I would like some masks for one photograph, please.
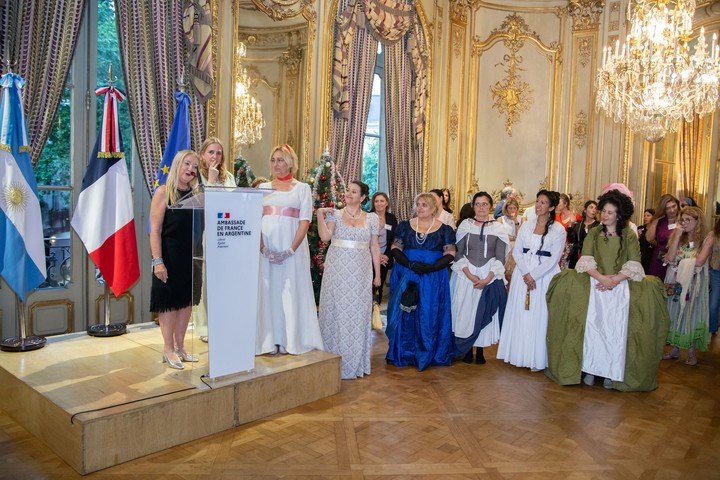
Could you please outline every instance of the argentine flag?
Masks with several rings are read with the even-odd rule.
[[[18,74],[8,73],[0,77],[0,85],[3,89],[0,106],[0,274],[22,301],[26,300],[27,295],[46,279],[46,267],[42,221],[36,183],[29,153],[30,149],[27,135],[26,124],[19,91],[24,85],[24,80]]]

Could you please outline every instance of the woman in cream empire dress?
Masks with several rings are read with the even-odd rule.
[[[545,294],[553,276],[560,272],[558,264],[564,249],[566,237],[565,229],[555,219],[554,210],[559,201],[559,193],[551,191],[541,190],[536,197],[535,218],[527,221],[520,227],[512,253],[516,263],[511,282],[497,354],[497,358],[516,366],[529,368],[534,371],[543,370],[547,365],[546,333],[548,316]]]
[[[274,149],[271,158],[271,166],[275,179],[271,182],[261,184],[259,188],[275,188],[275,192],[265,196],[263,200],[263,215],[261,223],[261,254],[259,276],[259,297],[256,354],[279,353],[301,354],[314,349],[324,349],[318,321],[310,271],[310,254],[306,235],[312,216],[312,194],[309,186],[294,179],[291,173],[296,169],[297,157],[290,146],[282,145]]]

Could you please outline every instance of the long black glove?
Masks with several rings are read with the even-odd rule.
[[[420,262],[412,262],[409,267],[416,273],[420,274],[429,273],[437,271],[446,269],[450,265],[455,258],[451,255],[444,255],[433,264],[428,264]]]
[[[403,251],[397,248],[392,248],[390,252],[392,256],[398,264],[402,265],[406,267],[410,268],[410,262],[406,255],[403,252]]]

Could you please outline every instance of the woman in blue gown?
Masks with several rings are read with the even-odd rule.
[[[452,228],[439,222],[435,217],[438,206],[433,196],[429,194],[419,194],[415,201],[417,217],[398,225],[391,250],[395,263],[390,280],[391,294],[388,305],[388,321],[386,333],[389,340],[389,348],[386,358],[389,363],[398,366],[415,366],[421,371],[431,365],[451,365],[454,349],[451,315],[451,296],[447,269],[456,254],[455,233]]]

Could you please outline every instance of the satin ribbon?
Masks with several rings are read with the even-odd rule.
[[[357,241],[342,239],[332,239],[331,246],[343,248],[350,248],[362,250],[369,248],[369,242]]]
[[[275,215],[299,218],[300,214],[300,209],[292,207],[268,206],[263,206],[263,216],[268,215]]]

